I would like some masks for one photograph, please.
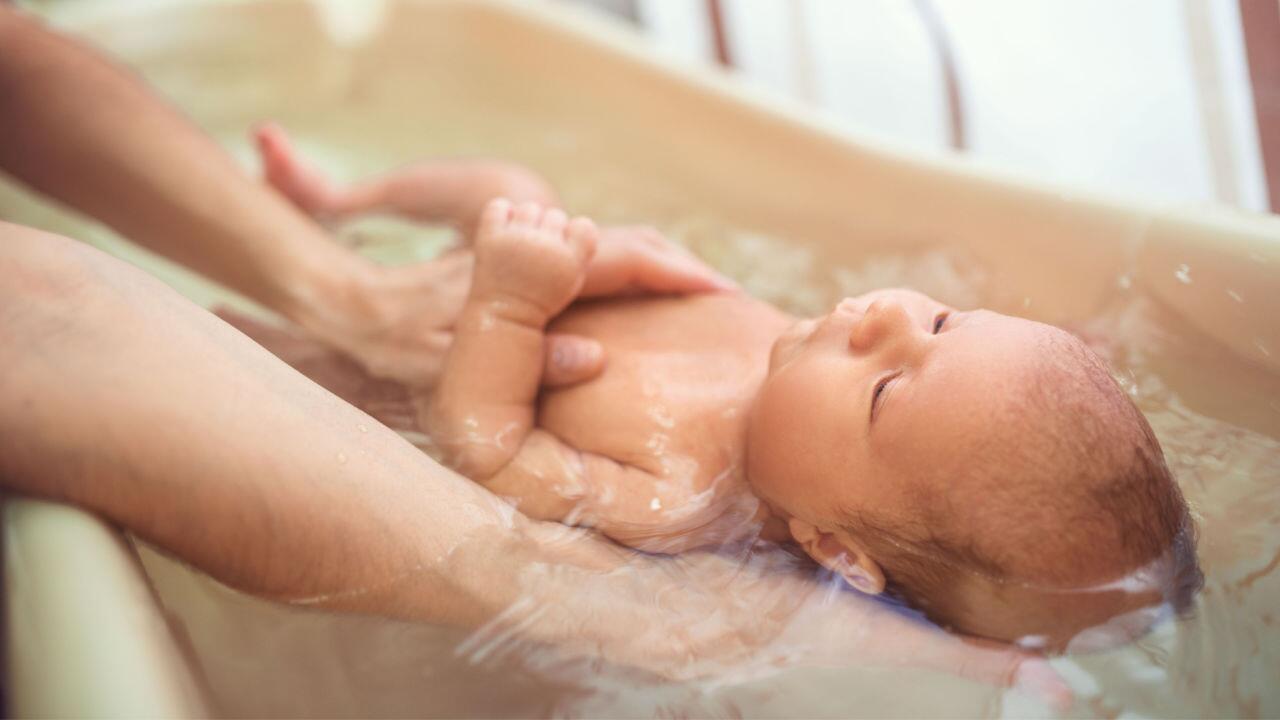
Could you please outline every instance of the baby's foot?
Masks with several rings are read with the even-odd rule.
[[[523,203],[517,206],[504,199],[495,199],[486,206],[481,216],[475,242],[476,263],[473,276],[473,299],[500,302],[524,322],[543,324],[563,310],[577,295],[583,286],[585,268],[594,253],[597,237],[596,227],[590,219],[579,217],[571,220],[558,208],[546,209],[535,203]]]
[[[276,124],[268,122],[257,127],[254,132],[255,141],[263,164],[264,179],[302,211],[314,217],[322,219],[336,218],[341,214],[342,195],[322,172],[299,157],[283,128]]]

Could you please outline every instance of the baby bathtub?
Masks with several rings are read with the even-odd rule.
[[[712,70],[681,67],[653,58],[632,33],[598,17],[550,4],[465,0],[323,3],[260,0],[234,3],[49,5],[51,19],[132,65],[211,133],[248,161],[244,131],[259,119],[274,118],[295,131],[303,148],[340,175],[354,176],[428,154],[484,154],[526,162],[559,184],[568,205],[607,221],[649,221],[683,237],[765,295],[771,276],[866,266],[884,257],[925,258],[943,250],[982,276],[979,300],[995,309],[1082,328],[1122,297],[1141,297],[1162,312],[1161,353],[1152,361],[1163,380],[1195,411],[1275,440],[1280,429],[1280,220],[1213,207],[1182,208],[1108,198],[1045,184],[952,157],[924,156],[856,135]],[[228,714],[504,714],[541,711],[444,700],[386,700],[308,705],[329,679],[352,673],[293,648],[266,664],[216,657],[248,650],[225,637],[227,627],[274,628],[272,609],[224,591],[74,510],[11,497],[4,509],[7,699],[12,714],[172,715]],[[6,183],[0,186],[0,217],[81,238],[147,268],[201,304],[244,302]],[[1277,537],[1219,540],[1226,527],[1209,525],[1202,549],[1209,573],[1258,573],[1253,609],[1278,604]],[[868,714],[966,714],[1027,710],[1009,698],[994,710],[959,681],[935,676],[909,698],[868,697],[859,707]],[[1254,662],[1236,670],[1228,713],[1280,713],[1280,700],[1265,679],[1277,660],[1264,646]],[[267,669],[286,665],[310,667],[310,683],[275,692],[226,689],[237,682],[248,688]],[[306,627],[341,637],[400,637],[369,620],[324,618]],[[722,255],[715,238],[730,226],[757,254]],[[846,276],[826,274],[824,291],[788,296],[801,310],[836,290]],[[425,245],[415,238],[370,249],[402,260]],[[404,239],[412,231],[393,226],[369,231]],[[1276,646],[1275,629],[1260,629],[1261,643]],[[784,703],[771,713],[801,712]],[[1086,711],[1105,713],[1105,699]]]

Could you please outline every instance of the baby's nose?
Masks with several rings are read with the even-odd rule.
[[[909,335],[912,328],[911,318],[905,307],[893,300],[885,298],[873,301],[866,308],[861,319],[851,330],[849,341],[851,349],[860,352],[871,352],[891,340]]]

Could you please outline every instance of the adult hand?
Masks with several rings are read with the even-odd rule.
[[[420,161],[353,183],[337,182],[296,150],[287,133],[278,124],[267,122],[254,129],[253,135],[262,163],[264,180],[303,212],[326,224],[339,223],[370,213],[398,216],[416,222],[449,224],[456,228],[464,240],[469,240],[487,202],[494,197],[504,197],[516,203],[533,202],[546,206],[558,205],[553,187],[532,170],[514,163],[484,158],[442,158]]]
[[[318,296],[294,318],[312,335],[349,356],[372,377],[394,381],[416,389],[433,387],[443,366],[444,358],[452,339],[452,327],[469,291],[473,259],[469,250],[454,250],[432,261],[393,267],[369,266],[362,269],[357,279],[335,292]],[[635,293],[690,293],[733,289],[732,283],[650,228],[630,227],[603,229],[597,252],[588,268],[582,296],[589,297]],[[575,336],[550,336],[545,384],[571,384],[597,375],[605,363],[603,351],[595,341]]]
[[[769,545],[758,545],[746,553],[695,552],[669,557],[648,556],[623,550],[582,555],[581,530],[542,524],[530,535],[524,572],[512,577],[521,597],[459,648],[460,653],[514,651],[547,673],[564,672],[575,678],[575,661],[591,663],[601,658],[672,680],[748,681],[792,667],[910,667],[945,672],[997,688],[1016,688],[1059,710],[1070,706],[1073,693],[1043,657],[1004,645],[973,640],[950,634],[888,605],[823,579],[811,563]]]
[[[310,274],[323,279],[304,302],[291,302],[285,313],[321,339],[347,353],[372,375],[417,387],[433,387],[452,337],[451,328],[470,288],[471,253],[457,251],[430,262],[398,267],[355,266],[349,258],[324,264],[327,270]],[[265,123],[254,130],[265,182],[298,209],[322,222],[341,222],[370,213],[390,214],[417,222],[442,222],[457,226],[465,243],[483,207],[494,197],[553,206],[557,202],[552,187],[533,171],[511,163],[491,160],[436,160],[419,162],[352,184],[337,183],[295,149],[287,134],[275,123]],[[580,296],[593,297],[633,293],[688,293],[731,289],[736,286],[650,227],[630,226],[603,229]],[[570,372],[568,379],[581,380],[598,373],[605,361],[598,344],[581,338],[553,337],[549,344],[548,383],[557,384],[560,363]]]
[[[583,530],[540,523],[520,552],[530,554],[520,566],[536,569],[520,579],[522,598],[477,632],[459,651],[505,648],[542,661],[545,671],[575,673],[576,663],[606,660],[672,680],[754,678],[795,666],[846,667],[912,667],[949,673],[997,688],[1016,688],[1059,710],[1070,706],[1072,693],[1043,657],[1010,646],[952,635],[885,604],[820,579],[811,564],[769,547],[745,556],[696,551],[673,557],[652,557],[618,548],[583,555]],[[418,433],[413,388],[373,377],[347,356],[295,329],[277,326],[223,311],[222,317],[302,373],[393,429]],[[549,362],[544,382],[571,382],[594,373],[589,364],[555,373]]]
[[[430,392],[434,383],[410,384],[373,375],[348,354],[294,326],[268,322],[225,308],[219,308],[214,311],[222,319],[310,379],[392,429],[403,432],[419,432],[414,401],[415,396]],[[548,388],[568,386],[595,378],[603,368],[604,356],[597,342],[590,339],[564,334],[548,334],[542,384]],[[430,359],[431,380],[436,376],[451,339],[451,330],[439,330],[427,325],[427,342],[417,344],[418,357]],[[442,322],[452,323],[452,318],[440,317]]]

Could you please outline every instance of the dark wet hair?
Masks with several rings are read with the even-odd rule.
[[[886,592],[943,625],[964,631],[965,610],[954,601],[958,583],[977,576],[998,584],[1012,582],[1063,588],[1089,583],[1082,581],[1102,563],[1136,570],[1156,561],[1164,601],[1180,615],[1188,612],[1204,580],[1196,558],[1196,531],[1185,500],[1166,463],[1159,443],[1145,418],[1093,351],[1064,331],[1046,341],[1042,371],[1032,391],[1010,403],[1013,414],[1002,421],[1023,431],[1029,422],[1039,431],[1036,443],[1019,443],[1015,434],[994,429],[978,454],[1001,462],[972,462],[966,482],[982,483],[991,499],[982,507],[946,508],[946,512],[979,514],[960,524],[984,526],[988,532],[962,532],[940,512],[923,512],[918,523],[891,523],[864,513],[849,515],[845,526],[864,542],[886,576]],[[993,477],[993,467],[1018,467],[1017,478]]]

